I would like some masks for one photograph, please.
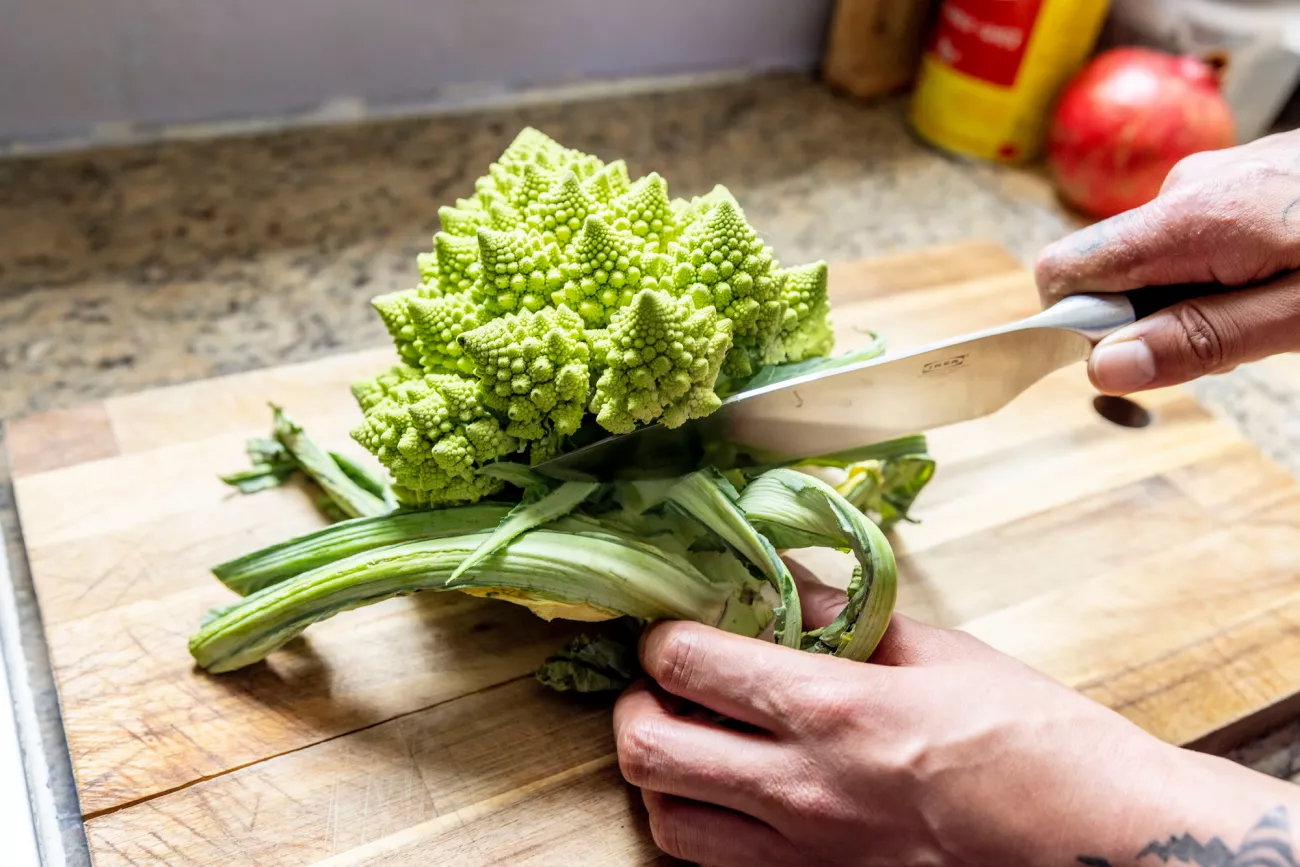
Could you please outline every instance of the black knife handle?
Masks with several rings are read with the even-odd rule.
[[[1136,319],[1140,320],[1183,301],[1231,292],[1235,289],[1218,283],[1186,283],[1146,287],[1123,293],[1133,307]]]
[[[1123,293],[1134,309],[1136,319],[1140,320],[1183,301],[1246,290],[1270,285],[1278,281],[1300,276],[1300,270],[1285,270],[1260,281],[1239,286],[1229,286],[1218,283],[1185,283],[1146,287]]]

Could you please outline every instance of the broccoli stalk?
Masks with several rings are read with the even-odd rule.
[[[506,514],[484,503],[344,522],[223,566],[223,580],[249,594],[237,602],[211,612],[189,645],[198,664],[217,673],[256,663],[315,623],[344,611],[424,590],[456,590],[524,605],[541,616],[591,621],[631,618],[640,624],[662,619],[691,619],[744,635],[757,635],[775,618],[776,640],[793,648],[810,644],[801,624],[798,593],[788,569],[776,554],[777,546],[827,546],[854,550],[864,577],[850,599],[838,631],[818,633],[820,650],[855,659],[867,659],[889,621],[896,592],[893,555],[880,531],[830,487],[802,473],[777,469],[757,477],[740,493],[720,474],[709,469],[683,478],[638,514],[616,504],[628,499],[611,490],[614,507],[596,516],[576,511],[597,496],[599,485],[566,482],[545,493],[535,492]],[[573,647],[544,670],[578,690],[618,681],[606,670],[602,679],[574,667],[595,666],[591,641]],[[688,529],[674,518],[679,514],[694,525]]]

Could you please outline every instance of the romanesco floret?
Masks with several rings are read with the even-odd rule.
[[[370,379],[355,382],[352,386],[352,394],[365,414],[389,398],[390,394],[399,386],[407,382],[424,379],[425,373],[417,367],[405,365],[398,365]]]
[[[689,298],[699,307],[714,306],[719,315],[732,320],[736,339],[727,359],[727,372],[736,378],[749,375],[767,352],[782,323],[785,306],[774,271],[776,265],[770,252],[745,220],[742,212],[731,196],[715,190],[697,218],[678,243],[669,246],[675,260],[672,278],[677,291]]]
[[[499,187],[511,206],[522,212],[526,212],[530,204],[537,202],[560,178],[552,171],[534,163],[528,165],[522,176],[518,178],[503,177],[496,180]]]
[[[525,215],[504,202],[493,202],[487,207],[490,219],[490,228],[505,232],[511,231],[524,227]]]
[[[668,242],[675,238],[676,219],[667,192],[667,185],[663,178],[655,172],[637,181],[626,193],[610,203],[610,209],[615,216],[613,227],[616,231],[629,232],[641,240],[648,252],[666,252]]]
[[[606,165],[592,176],[583,182],[583,187],[587,194],[597,201],[601,207],[609,207],[615,199],[629,191],[631,184],[626,164],[623,160],[616,160]]]
[[[731,340],[732,324],[727,318],[720,318],[712,307],[697,308],[687,300],[673,298],[669,293],[642,289],[629,305],[618,310],[595,351],[603,367],[591,405],[599,424],[612,433],[630,433],[640,423],[662,422],[667,427],[678,427],[688,419],[706,416],[721,405],[713,387]]]
[[[472,373],[473,364],[465,357],[458,339],[463,333],[479,326],[481,309],[467,291],[433,297],[422,297],[417,294],[406,299],[406,314],[414,336],[412,348],[418,355],[417,365],[428,373]]]
[[[455,236],[464,236],[473,237],[479,227],[488,223],[488,214],[480,208],[461,208],[445,206],[438,210],[438,214],[442,233]]]
[[[576,311],[591,328],[605,327],[617,310],[628,305],[637,291],[643,288],[657,288],[660,276],[666,271],[666,259],[651,251],[646,251],[635,236],[616,231],[599,215],[591,215],[574,241],[572,256],[565,266],[565,283],[551,295],[555,304],[566,304]]]
[[[562,247],[567,246],[583,225],[588,216],[596,211],[598,203],[583,187],[574,173],[568,171],[534,201],[529,203],[527,222],[530,232],[540,235],[542,245],[557,244]]]
[[[533,463],[558,454],[593,412],[595,424],[618,434],[660,420],[672,427],[716,410],[719,374],[729,388],[738,386],[757,366],[801,360],[831,351],[823,264],[781,270],[729,191],[721,186],[692,199],[670,199],[666,181],[654,172],[633,182],[623,161],[609,163],[564,147],[536,130],[525,129],[475,184],[473,194],[439,210],[441,225],[431,251],[417,257],[422,286],[373,299],[404,365],[356,388],[366,419],[356,436],[388,466],[408,502],[422,504],[479,498],[498,484],[477,478],[476,469],[487,461],[525,453]]]
[[[441,294],[469,291],[478,283],[481,276],[476,226],[473,234],[467,237],[453,234],[445,231],[439,233],[434,237],[435,251],[427,269],[422,268],[422,276],[426,285],[436,287]]]
[[[562,284],[562,271],[554,264],[558,253],[553,245],[544,245],[538,237],[522,230],[500,232],[489,229],[479,229],[478,240],[481,275],[471,294],[487,318],[525,310],[536,311],[547,305],[549,294]]]
[[[830,307],[827,295],[827,267],[824,261],[807,265],[791,267],[780,273],[780,281],[786,308],[778,338],[763,361],[767,364],[791,363],[828,355],[833,348],[834,337],[829,318]]]
[[[409,290],[377,296],[370,302],[388,331],[400,358],[407,364],[418,366],[420,361],[420,350],[415,346],[416,336],[408,315],[406,306],[409,299],[420,296],[421,290]],[[425,294],[433,294],[437,290],[429,291]]]
[[[522,440],[543,440],[551,433],[563,436],[573,434],[581,424],[590,388],[589,349],[581,318],[565,306],[501,317],[461,336],[460,343],[475,366],[481,386],[481,401],[490,409],[504,415],[510,421],[505,432]]]
[[[460,376],[425,374],[409,368],[396,368],[373,380],[355,384],[353,393],[365,412],[365,419],[353,432],[354,439],[369,451],[392,473],[395,493],[404,504],[426,506],[480,499],[502,488],[499,480],[477,473],[478,467],[515,451],[519,444],[502,430],[499,422],[478,401],[476,383]]]

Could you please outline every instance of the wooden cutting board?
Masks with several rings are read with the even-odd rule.
[[[185,641],[205,610],[230,598],[207,566],[321,524],[307,494],[292,487],[245,497],[231,493],[215,475],[244,465],[243,440],[268,428],[267,400],[278,401],[329,445],[351,447],[346,433],[357,418],[347,384],[390,363],[388,348],[127,396],[12,422],[8,434],[21,519],[58,683],[91,847],[99,867],[120,864],[655,864],[638,797],[622,784],[612,753],[608,701],[548,694],[530,674],[572,631],[505,603],[440,593],[393,600],[312,627],[306,640],[241,673],[212,677],[192,668]],[[897,531],[902,609],[932,622],[964,628],[1104,702],[1168,741],[1218,747],[1289,710],[1300,689],[1300,485],[1178,390],[1142,397],[1155,419],[1146,429],[1121,428],[1097,416],[1082,368],[1059,371],[996,416],[932,434],[940,472],[915,509],[923,522]],[[965,245],[832,268],[840,348],[861,344],[865,328],[881,329],[899,347],[998,323],[1037,309],[1031,278],[999,247]]]

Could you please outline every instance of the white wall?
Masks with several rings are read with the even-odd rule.
[[[813,68],[818,61],[833,0],[242,0],[0,0],[0,143],[77,137],[120,124],[135,131],[165,125],[307,114],[334,100],[353,98],[380,112],[398,106],[466,100],[462,85],[493,85],[520,88],[557,85],[576,80],[672,75],[725,70]]]

